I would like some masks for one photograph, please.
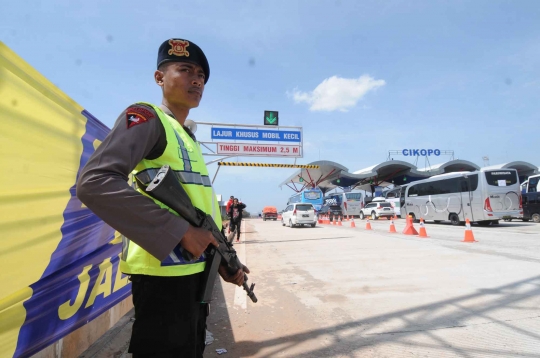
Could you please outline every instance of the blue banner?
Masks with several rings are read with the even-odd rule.
[[[301,131],[289,131],[267,130],[253,129],[212,127],[212,129],[211,138],[218,140],[239,140],[262,141],[285,142],[290,142],[301,143]]]

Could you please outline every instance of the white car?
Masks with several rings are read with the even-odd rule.
[[[317,219],[315,214],[315,210],[312,204],[306,203],[295,203],[287,206],[287,208],[283,211],[282,216],[282,226],[288,226],[292,228],[297,226],[310,225],[312,227],[316,227]]]
[[[382,217],[386,217],[389,221],[394,215],[394,209],[391,203],[387,202],[383,199],[375,198],[372,202],[368,204],[363,208],[361,209],[360,214],[360,219],[364,219],[366,217],[371,217],[372,220],[376,220]]]

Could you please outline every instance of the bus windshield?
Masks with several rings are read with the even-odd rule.
[[[310,190],[308,191],[304,191],[304,196],[306,200],[316,200],[321,198],[322,194],[320,191],[314,191]]]
[[[358,201],[362,200],[362,194],[360,193],[346,193],[345,196],[348,202],[349,201]]]
[[[503,170],[496,171],[485,171],[485,175],[488,185],[495,186],[507,186],[512,185],[517,183],[518,179],[517,175],[515,171]]]

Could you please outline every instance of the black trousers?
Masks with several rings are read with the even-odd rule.
[[[240,237],[241,225],[241,220],[235,221],[231,219],[230,222],[230,228],[231,232],[235,230],[236,228],[237,232],[237,239],[238,241]]]
[[[208,312],[208,305],[198,302],[197,299],[201,285],[202,273],[192,275],[175,277],[164,277],[140,275],[131,275],[133,300],[135,311],[135,321],[133,325],[129,351],[133,354],[133,358],[202,358],[205,346],[206,319]]]

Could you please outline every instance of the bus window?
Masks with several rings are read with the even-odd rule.
[[[493,186],[507,186],[512,185],[517,183],[518,181],[517,173],[514,171],[507,171],[502,170],[498,171],[485,171],[485,175],[488,185]]]
[[[395,189],[388,191],[386,194],[386,198],[395,198],[399,197],[400,189]]]
[[[362,198],[362,194],[360,193],[346,193],[345,196],[347,200],[361,200]]]
[[[474,175],[470,175],[468,176],[469,182],[470,191],[476,191],[478,187],[478,175],[476,174]]]
[[[469,192],[469,191],[473,192],[477,190],[478,186],[478,175],[476,174],[474,175],[468,175],[470,176],[462,178],[460,181],[461,192]]]
[[[468,192],[469,190],[468,185],[468,181],[465,179],[466,180],[462,180],[460,184],[461,184],[461,192]]]
[[[402,186],[400,190],[400,197],[403,198],[405,197],[405,194],[407,186]]]

